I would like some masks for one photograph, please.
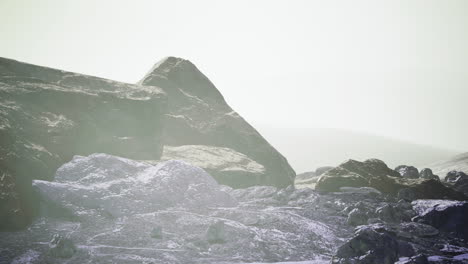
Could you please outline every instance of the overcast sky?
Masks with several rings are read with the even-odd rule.
[[[0,56],[36,64],[128,82],[137,82],[159,59],[170,55],[189,59],[201,69],[221,91],[230,105],[255,126],[265,126],[301,128],[319,127],[342,128],[464,151],[468,151],[468,103],[468,1],[409,1],[328,1],[271,1],[236,0],[230,1],[126,1],[0,0]]]

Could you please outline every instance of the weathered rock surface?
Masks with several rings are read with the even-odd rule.
[[[319,179],[316,186],[316,189],[322,191],[339,191],[339,187],[375,187],[374,184],[377,185],[378,179],[383,181],[390,177],[401,177],[399,173],[393,170],[389,169],[385,163],[376,159],[372,159],[361,162],[354,160],[349,160],[330,170],[324,173]],[[377,188],[375,189],[381,190],[381,188]]]
[[[227,185],[242,187],[248,187],[256,180],[258,180],[257,185],[263,182],[262,177],[265,177],[265,168],[261,165],[243,154],[228,148],[202,145],[184,145],[182,146],[165,146],[161,160],[169,160],[173,159],[178,160],[182,160],[205,170],[218,181]]]
[[[447,173],[446,177],[444,178],[445,182],[452,183],[456,183],[461,180],[468,180],[468,175],[461,171],[455,171],[455,170]]]
[[[65,260],[58,254],[50,254],[48,243],[56,233],[75,244],[77,250],[71,256],[67,254],[67,263],[226,263],[292,261],[315,260],[319,263],[326,263],[340,241],[338,237],[347,233],[338,228],[330,228],[327,224],[318,221],[327,207],[317,210],[311,209],[333,198],[317,201],[317,194],[309,189],[297,190],[291,187],[280,190],[272,186],[257,186],[244,189],[235,189],[220,185],[202,169],[181,161],[169,160],[153,165],[104,154],[94,154],[86,157],[77,156],[57,170],[54,182],[35,180],[34,187],[40,194],[42,207],[41,216],[28,229],[18,232],[3,232],[0,237],[0,263],[8,263],[29,258],[31,263],[61,263]],[[329,222],[337,222],[331,215]],[[51,207],[56,212],[52,216]]]
[[[240,179],[236,182],[220,182],[235,187],[250,186],[258,184],[284,187],[293,184],[295,173],[283,156],[278,152],[249,124],[227,105],[222,95],[206,76],[201,73],[190,61],[173,57],[169,57],[157,63],[138,84],[145,85],[152,85],[160,87],[167,93],[169,97],[164,139],[165,145],[175,146],[188,145],[207,145],[230,148],[245,155],[265,167],[265,173],[257,178],[252,177]]]
[[[451,233],[453,236],[461,238],[468,242],[468,202],[453,201],[445,200],[418,200],[412,202],[414,210],[419,214],[415,220],[435,227],[441,231]]]
[[[395,168],[395,172],[396,170],[403,178],[416,179],[420,177],[418,169],[415,167],[414,166],[400,165]]]
[[[36,205],[31,195],[31,179],[51,180],[57,168],[75,155],[87,155],[97,152],[103,152],[138,159],[159,159],[162,152],[162,137],[163,117],[166,106],[166,97],[163,91],[156,87],[145,87],[138,85],[121,83],[104,79],[27,64],[0,57],[0,175],[7,175],[0,177],[2,183],[0,205],[0,230],[22,227],[29,221]]]

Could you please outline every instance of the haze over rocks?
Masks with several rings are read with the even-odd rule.
[[[463,155],[420,170],[409,164],[390,169],[384,161],[372,158],[362,161],[350,159],[335,167],[326,166],[298,176],[294,185],[295,173],[284,157],[277,151],[251,126],[227,105],[221,93],[190,61],[169,56],[157,63],[138,84],[126,84],[94,77],[36,66],[0,58],[0,263],[307,263],[366,264],[385,263],[409,264],[414,263],[468,263],[468,184]]]

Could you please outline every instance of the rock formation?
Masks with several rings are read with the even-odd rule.
[[[94,77],[27,64],[7,59],[0,58],[0,182],[2,197],[0,201],[0,229],[21,227],[29,221],[36,205],[32,196],[31,179],[52,180],[56,169],[75,155],[87,155],[97,152],[103,152],[136,159],[159,159],[162,152],[162,124],[166,106],[166,97],[163,91],[156,87],[144,87],[139,85],[127,84]]]
[[[166,116],[164,143],[170,146],[193,145],[207,145],[230,148],[247,156],[265,168],[265,173],[257,177],[245,178],[236,182],[228,181],[229,185],[236,187],[261,184],[279,186],[284,187],[293,184],[295,173],[282,155],[278,152],[248,123],[228,106],[221,94],[209,79],[202,73],[190,61],[179,58],[169,57],[158,62],[138,84],[142,85],[159,86],[168,94],[168,112]]]

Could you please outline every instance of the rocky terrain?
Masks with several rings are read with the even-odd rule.
[[[204,170],[183,161],[169,160],[152,164],[104,154],[93,154],[89,156],[76,156],[57,170],[54,181],[35,180],[32,185],[40,198],[40,214],[28,229],[17,232],[3,232],[0,241],[0,263],[253,263],[281,262],[294,263],[468,263],[468,201],[425,199],[400,199],[371,187],[341,187],[337,192],[322,192],[308,188],[261,186],[238,189],[219,184]],[[353,165],[363,173],[374,173],[373,168],[364,162]]]
[[[228,106],[215,86],[191,62],[170,56],[157,64],[139,84],[130,84],[18,62],[0,57],[0,230],[10,230],[26,227],[36,212],[37,204],[31,188],[32,179],[52,180],[55,172],[59,166],[71,160],[74,155],[88,155],[94,153],[106,153],[139,160],[160,160],[164,145],[168,155],[176,155],[189,149],[196,156],[202,153],[211,153],[210,157],[217,156],[218,163],[205,166],[221,183],[236,187],[246,187],[259,184],[285,187],[293,183],[295,173],[283,156],[279,153],[253,128]],[[241,166],[233,165],[233,162],[241,162]]]
[[[295,174],[284,157],[278,152],[253,128],[228,106],[217,89],[191,62],[182,59],[169,57],[156,64],[139,84],[128,84],[0,59],[0,152],[0,263],[289,263],[378,264],[468,263],[468,175],[462,170],[463,156],[457,157],[439,167],[418,168],[409,164],[389,168],[384,161],[376,159],[346,161],[335,167],[323,167],[298,175],[294,184]]]

